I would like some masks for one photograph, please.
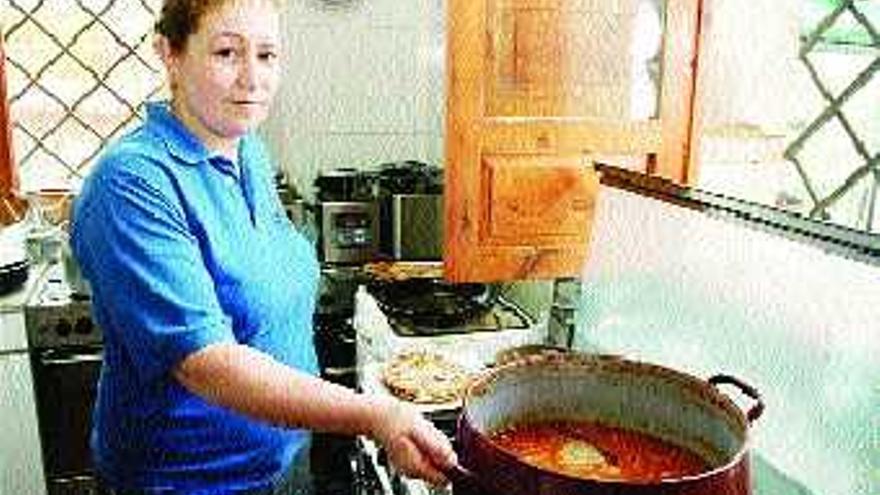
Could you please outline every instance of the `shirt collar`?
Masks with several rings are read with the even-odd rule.
[[[169,152],[181,161],[190,165],[196,165],[207,162],[224,171],[231,173],[235,176],[239,177],[239,166],[222,155],[207,148],[199,138],[191,131],[171,112],[168,102],[147,102],[146,106],[147,120],[150,127],[156,130]],[[240,140],[239,145],[240,150],[244,140]]]

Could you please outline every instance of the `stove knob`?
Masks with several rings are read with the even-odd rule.
[[[93,324],[90,318],[86,317],[80,317],[76,322],[74,326],[73,331],[78,334],[83,335],[89,334],[93,329]]]
[[[65,337],[71,334],[72,329],[72,325],[66,320],[62,320],[56,323],[55,330],[56,334],[62,337]]]

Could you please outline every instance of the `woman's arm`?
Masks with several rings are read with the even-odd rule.
[[[301,427],[319,431],[368,435],[383,444],[391,460],[404,474],[441,484],[445,480],[440,470],[455,464],[456,458],[447,438],[412,407],[391,398],[361,394],[283,365],[260,351],[239,344],[213,344],[188,356],[175,368],[174,376],[184,387],[207,400],[257,419],[288,427]]]

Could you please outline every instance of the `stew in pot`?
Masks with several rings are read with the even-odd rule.
[[[512,453],[525,462],[544,469],[575,477],[607,481],[650,482],[698,474],[709,469],[708,463],[698,455],[686,449],[648,435],[595,422],[575,421],[556,421],[516,425],[494,432],[490,438],[500,448]]]

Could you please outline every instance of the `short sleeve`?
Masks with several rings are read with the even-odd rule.
[[[95,177],[85,202],[75,204],[72,240],[74,253],[92,287],[94,301],[101,317],[106,318],[117,334],[111,337],[119,341],[145,380],[167,372],[188,355],[212,343],[235,340],[228,319],[224,314],[217,298],[213,281],[203,260],[197,239],[188,227],[184,210],[173,196],[174,190],[171,185],[147,178],[120,167],[114,172]]]

